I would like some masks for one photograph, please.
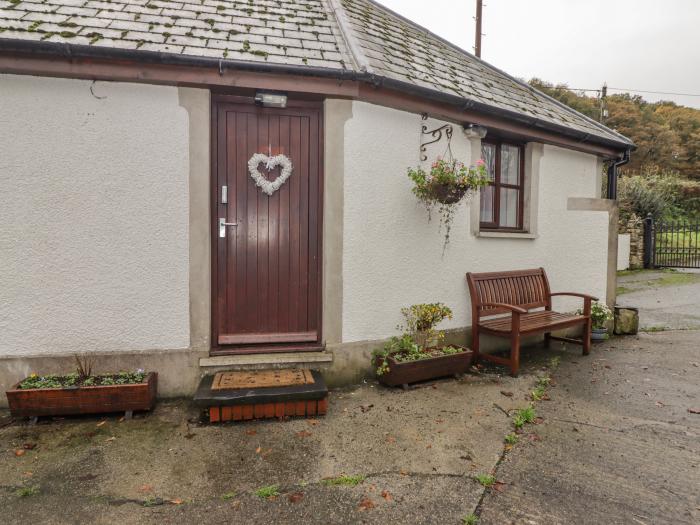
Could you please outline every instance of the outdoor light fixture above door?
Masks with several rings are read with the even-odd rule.
[[[283,93],[276,92],[272,92],[258,91],[255,96],[255,104],[259,106],[273,108],[286,108],[287,102],[287,95]]]

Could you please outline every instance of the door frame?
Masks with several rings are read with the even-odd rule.
[[[210,160],[210,213],[211,257],[211,295],[210,299],[211,315],[211,335],[210,356],[313,351],[325,350],[323,335],[323,278],[324,186],[324,146],[325,142],[324,127],[324,113],[323,100],[305,100],[288,98],[286,110],[301,109],[313,109],[319,112],[319,194],[317,234],[318,242],[318,269],[317,297],[318,311],[317,315],[318,341],[304,343],[287,343],[255,345],[219,345],[219,310],[217,302],[219,295],[218,271],[219,231],[218,223],[219,217],[218,152],[218,110],[221,105],[234,104],[255,106],[254,97],[211,93]]]

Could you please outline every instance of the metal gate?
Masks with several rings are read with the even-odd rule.
[[[700,268],[700,223],[692,224],[680,221],[654,221],[649,217],[645,221],[645,267]]]

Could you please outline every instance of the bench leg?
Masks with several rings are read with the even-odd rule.
[[[477,364],[479,359],[479,344],[480,346],[478,326],[474,325],[472,327],[472,341],[471,348],[473,352],[473,364]]]
[[[520,363],[520,336],[519,332],[513,332],[511,336],[511,345],[510,360],[511,376],[516,377],[518,376]]]
[[[584,326],[583,334],[582,339],[583,352],[582,352],[584,356],[589,355],[590,351],[591,343],[591,335],[592,323],[590,317]]]
[[[545,348],[550,348],[551,344],[551,334],[552,333],[548,332],[544,334],[544,344]]]

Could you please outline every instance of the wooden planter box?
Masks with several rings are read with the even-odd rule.
[[[27,417],[71,415],[150,410],[154,407],[157,389],[157,373],[152,372],[147,375],[145,383],[133,384],[68,388],[24,389],[18,389],[19,382],[6,392],[11,413],[15,417]]]
[[[377,377],[382,384],[389,386],[402,386],[406,389],[408,384],[447,376],[463,374],[467,372],[472,362],[473,356],[472,350],[463,347],[463,352],[455,354],[435,357],[408,362],[397,362],[390,355],[388,359],[389,371]]]

